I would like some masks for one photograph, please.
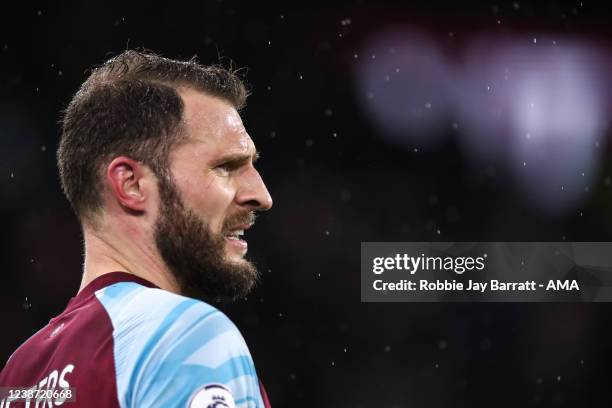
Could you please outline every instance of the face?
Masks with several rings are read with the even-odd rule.
[[[257,155],[253,142],[246,131],[238,114],[229,102],[191,90],[183,90],[184,111],[186,139],[173,149],[170,155],[170,170],[173,180],[160,180],[160,210],[156,226],[155,238],[159,251],[178,282],[183,295],[210,300],[225,300],[243,296],[251,289],[257,278],[257,272],[253,264],[245,258],[248,246],[244,234],[253,225],[255,212],[269,209],[272,205],[272,199],[254,165]]]

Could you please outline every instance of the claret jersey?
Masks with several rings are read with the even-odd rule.
[[[203,302],[161,290],[145,280],[124,272],[114,272],[98,277],[71,300],[64,312],[28,340],[13,354],[0,374],[0,385],[3,391],[0,408],[19,407],[41,408],[60,406],[71,407],[179,407],[200,408],[251,407],[264,408],[270,406],[264,389],[258,379],[250,353],[238,329],[222,312]]]

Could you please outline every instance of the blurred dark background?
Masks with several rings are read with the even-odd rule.
[[[610,11],[591,2],[517,1],[470,3],[427,1],[395,3],[357,1],[329,4],[303,3],[276,5],[228,0],[207,1],[142,3],[116,2],[20,2],[0,15],[0,171],[2,227],[0,306],[4,328],[0,340],[0,360],[3,364],[15,348],[62,310],[79,287],[82,246],[79,227],[60,191],[55,163],[61,113],[91,68],[126,49],[143,47],[173,58],[197,57],[201,63],[230,63],[244,68],[253,92],[243,115],[246,127],[263,154],[259,167],[276,204],[249,234],[250,252],[264,274],[260,286],[246,300],[222,307],[244,334],[274,407],[357,407],[604,406],[612,403],[608,387],[612,369],[610,304],[366,304],[360,302],[359,255],[361,241],[609,241],[612,234],[610,136]]]

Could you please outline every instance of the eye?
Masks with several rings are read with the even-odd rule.
[[[229,174],[231,170],[227,164],[222,164],[215,167],[214,168],[215,171],[220,174],[225,176],[229,175]]]
[[[233,161],[228,161],[230,162],[225,162],[213,168],[220,174],[226,176],[228,176],[240,166],[239,164]]]

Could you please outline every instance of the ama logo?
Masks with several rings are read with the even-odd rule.
[[[579,291],[580,289],[578,284],[576,280],[549,280],[545,290],[563,290],[570,291],[574,290]]]

